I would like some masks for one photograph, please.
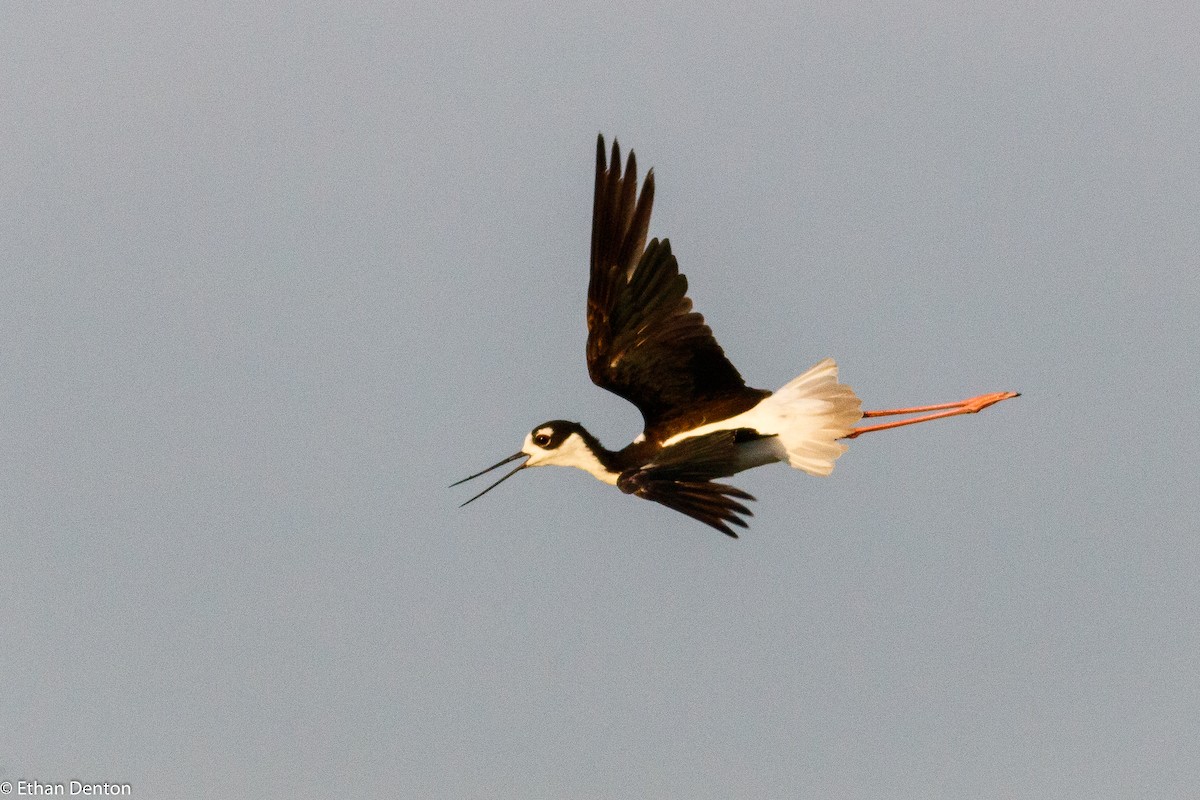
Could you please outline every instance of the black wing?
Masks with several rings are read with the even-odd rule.
[[[648,173],[640,195],[637,191],[636,159],[632,151],[622,174],[619,145],[614,141],[611,163],[606,158],[603,135],[598,140],[587,318],[588,324],[587,363],[592,382],[632,402],[643,414],[647,439],[661,441],[706,419],[716,421],[746,410],[771,393],[747,387],[686,295],[688,281],[679,271],[668,240],[646,240],[654,194],[654,172]]]
[[[752,512],[736,500],[755,500],[748,493],[731,486],[712,482],[712,478],[733,475],[737,449],[735,431],[719,431],[706,435],[688,438],[662,450],[650,464],[625,471],[619,478],[617,484],[622,491],[657,502],[694,518],[732,537],[738,538],[729,525],[748,527],[747,522],[738,515],[753,516]]]

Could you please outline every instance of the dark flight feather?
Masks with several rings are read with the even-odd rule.
[[[730,525],[746,528],[749,524],[738,515],[753,516],[752,512],[736,500],[755,500],[751,495],[733,486],[712,482],[713,478],[723,477],[734,474],[737,456],[737,431],[718,431],[713,433],[685,439],[660,451],[652,461],[644,466],[627,470],[618,478],[617,485],[623,491],[661,504],[692,517],[732,537],[737,538]]]
[[[598,138],[590,275],[587,311],[588,328],[587,361],[592,382],[632,402],[643,413],[645,438],[657,442],[708,421],[724,419],[751,408],[770,392],[747,387],[686,295],[688,286],[666,239],[646,242],[654,194],[654,172],[648,173],[639,196],[637,189],[636,157],[631,152],[622,172],[619,144],[613,143],[611,162],[606,159],[603,135]]]

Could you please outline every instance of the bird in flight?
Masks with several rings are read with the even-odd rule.
[[[598,136],[588,296],[586,360],[591,381],[636,405],[644,420],[644,430],[625,448],[611,452],[579,423],[554,419],[534,427],[517,453],[452,485],[458,485],[519,459],[522,463],[461,505],[471,503],[523,468],[552,465],[576,467],[625,492],[658,502],[736,538],[732,525],[745,528],[752,513],[742,502],[755,499],[738,488],[716,481],[754,467],[781,461],[813,475],[830,475],[836,459],[848,448],[840,441],[881,430],[978,411],[1019,394],[1012,392],[987,393],[961,402],[866,412],[851,387],[838,382],[838,367],[827,358],[774,392],[748,387],[686,295],[687,286],[667,239],[646,241],[656,185],[652,169],[638,192],[637,163],[632,150],[622,170],[619,144],[615,140],[608,160],[603,134]],[[890,422],[856,427],[862,419],[901,416]]]

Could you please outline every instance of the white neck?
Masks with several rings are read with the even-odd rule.
[[[620,474],[607,471],[599,460],[577,433],[571,433],[560,446],[552,450],[545,450],[532,443],[532,436],[527,436],[523,450],[531,456],[525,465],[530,467],[553,465],[578,468],[587,472],[597,479],[610,485],[615,485]]]

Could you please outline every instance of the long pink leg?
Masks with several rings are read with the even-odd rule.
[[[894,428],[964,414],[973,414],[1001,401],[1020,396],[1017,392],[998,392],[978,396],[964,401],[907,408],[864,412],[862,417],[867,418],[911,414],[925,414],[918,417],[858,428],[843,438],[851,439],[865,433]]]

